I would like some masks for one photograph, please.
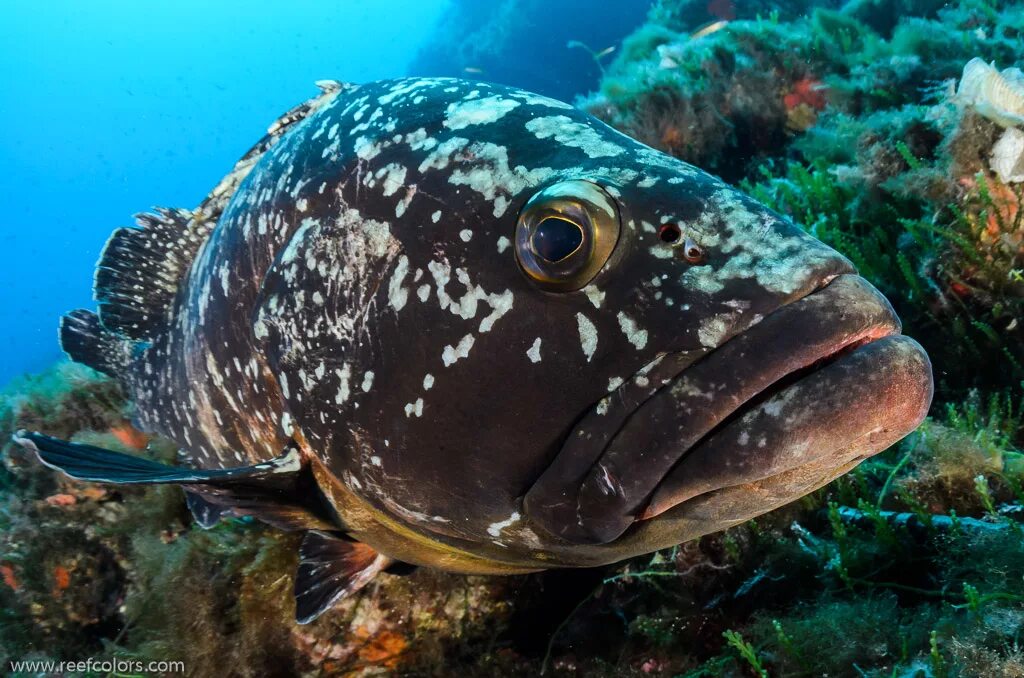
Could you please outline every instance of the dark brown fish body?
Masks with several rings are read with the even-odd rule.
[[[146,477],[142,468],[125,478],[75,466],[78,451],[29,435],[45,461],[78,477],[115,482],[181,482],[191,491],[195,510],[212,520],[220,510],[253,515],[289,528],[345,533],[390,558],[465,572],[513,572],[614,562],[734,525],[814,490],[910,432],[925,414],[931,395],[931,368],[920,346],[903,336],[890,306],[843,257],[719,180],[644,146],[562,103],[506,87],[439,78],[336,87],[287,115],[197,210],[145,217],[139,229],[116,232],[98,274],[99,316],[75,311],[62,332],[69,354],[119,378],[137,403],[139,427],[177,441],[190,468],[243,470]],[[382,568],[386,560],[367,550],[364,572]]]

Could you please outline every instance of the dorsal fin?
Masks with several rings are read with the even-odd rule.
[[[221,214],[241,183],[260,159],[291,127],[334,98],[337,94],[358,87],[327,80],[316,82],[321,93],[286,112],[269,127],[267,132],[234,166],[195,210],[155,208],[153,212],[135,215],[136,227],[118,228],[109,239],[98,264],[94,281],[94,294],[99,304],[99,319],[102,328],[134,341],[146,341],[163,332],[173,320],[178,293],[201,247],[209,237]],[[62,334],[66,340],[65,351],[75,359],[77,345],[84,343],[96,346],[89,336],[77,336],[78,324],[69,321],[67,332]]]
[[[167,326],[172,318],[174,302],[181,282],[189,270],[197,252],[212,230],[213,222],[194,219],[192,213],[186,210],[157,208],[154,213],[142,213],[135,216],[137,228],[118,228],[108,240],[97,267],[94,283],[94,295],[99,304],[99,316],[103,327],[136,340],[147,340]]]
[[[277,143],[281,136],[295,124],[305,119],[312,113],[334,99],[339,93],[352,91],[358,89],[358,85],[330,80],[322,80],[315,83],[320,90],[318,95],[301,103],[283,114],[268,127],[267,133],[240,158],[232,169],[207,196],[196,211],[212,219],[217,219],[239,186],[262,156]]]

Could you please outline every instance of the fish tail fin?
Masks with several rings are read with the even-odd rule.
[[[132,353],[132,343],[122,336],[108,330],[102,324],[98,316],[91,311],[80,309],[66,314],[61,320],[59,335],[62,349],[73,360],[112,377],[119,378],[127,371]]]
[[[336,533],[317,531],[308,531],[300,546],[300,560],[295,580],[296,621],[300,624],[306,624],[316,619],[343,598],[353,594],[370,582],[377,574],[391,566],[395,561],[363,543],[346,539]]]

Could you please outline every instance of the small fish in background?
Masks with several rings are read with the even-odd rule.
[[[465,67],[463,70],[465,73],[473,75],[481,75],[484,73],[483,69],[476,67]]]
[[[659,45],[655,48],[660,58],[659,69],[670,70],[678,68],[684,53],[688,48],[688,43],[696,41],[713,34],[727,27],[729,22],[725,20],[718,20],[704,25],[690,34],[687,42],[671,42]]]
[[[730,22],[726,20],[718,20],[705,25],[699,28],[689,35],[691,41],[697,40],[715,33],[727,27]]]
[[[616,51],[616,46],[614,45],[605,48],[599,51],[595,51],[583,42],[576,40],[571,40],[566,43],[567,48],[574,49],[582,49],[590,54],[595,60],[599,60],[606,56],[610,55]]]
[[[47,465],[77,479],[116,484],[180,484],[198,524],[209,528],[224,516],[252,516],[279,528],[304,532],[295,584],[296,620],[305,624],[382,573],[407,563],[466,573],[516,574],[551,568],[596,566],[651,552],[740,523],[815,490],[906,435],[923,419],[932,395],[931,365],[920,345],[903,335],[891,306],[842,256],[721,180],[620,134],[570,105],[515,88],[450,78],[412,78],[352,85],[323,81],[320,95],[286,112],[195,209],[157,209],[112,234],[95,275],[98,311],[74,310],[61,321],[61,343],[70,357],[117,379],[135,404],[137,429],[176,441],[184,463],[178,467],[22,430],[14,438]]]

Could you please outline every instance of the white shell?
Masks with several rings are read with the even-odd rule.
[[[1019,129],[1011,127],[1005,130],[1003,134],[993,147],[990,159],[990,167],[1004,183],[1011,183],[1024,182],[1024,133]]]
[[[955,98],[962,104],[974,107],[978,113],[1004,127],[1012,127],[1024,124],[1024,73],[1018,68],[1008,68],[1000,72],[992,65],[979,58],[974,58],[966,64]]]

